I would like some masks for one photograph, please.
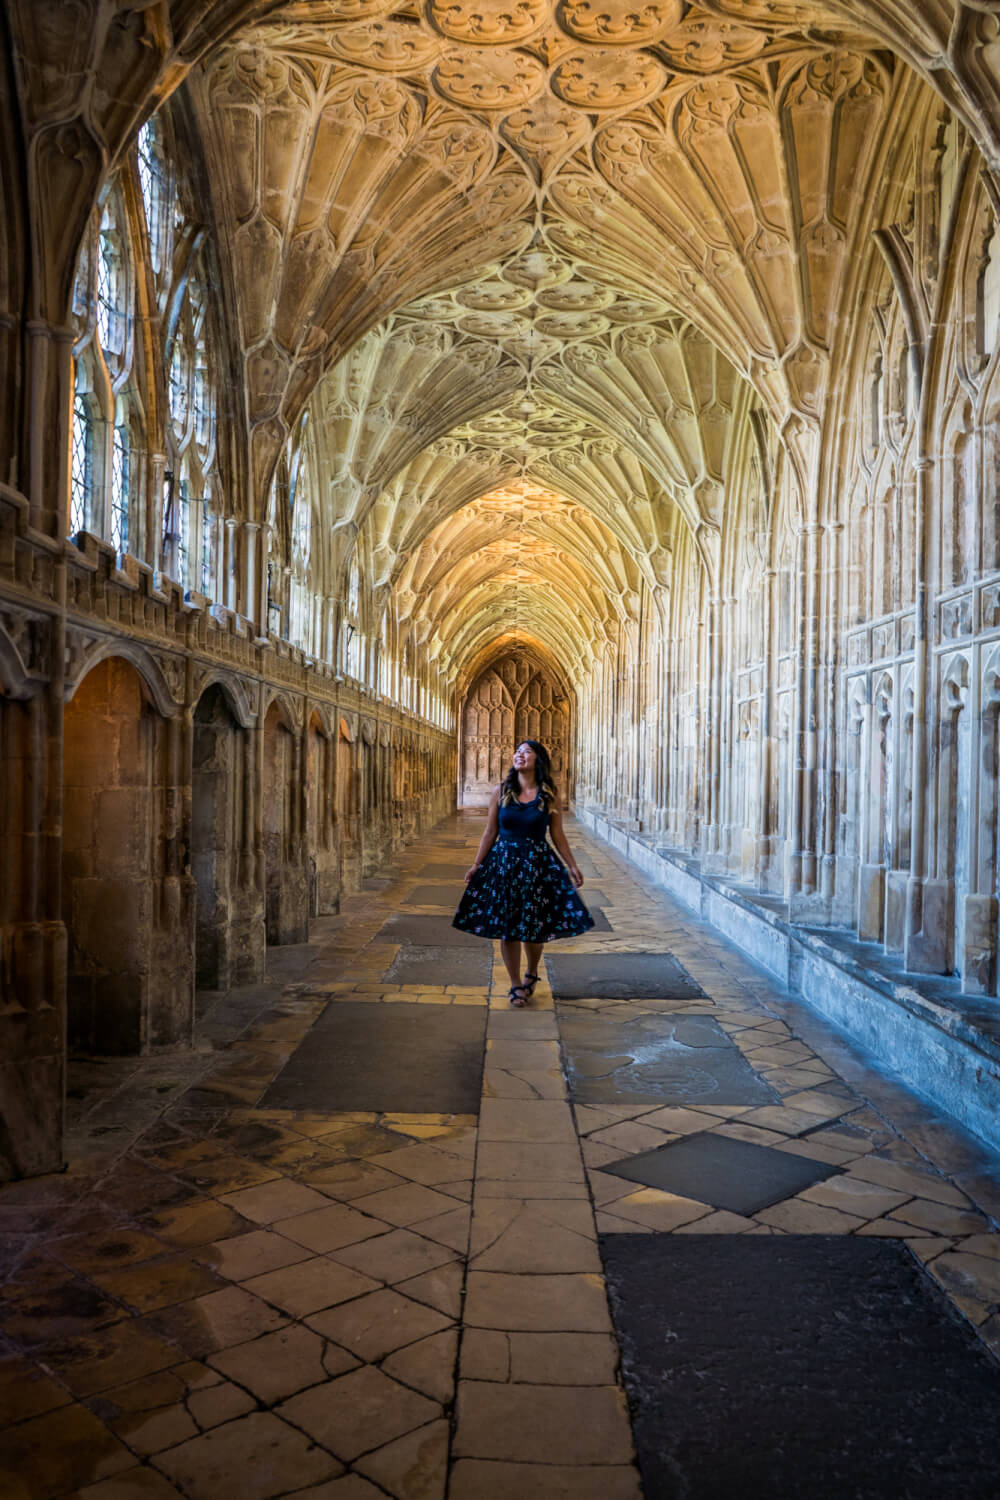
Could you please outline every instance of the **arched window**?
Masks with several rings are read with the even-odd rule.
[[[129,234],[122,195],[114,183],[102,207],[91,222],[82,242],[73,295],[73,313],[76,329],[71,478],[70,535],[84,529],[105,537],[120,553],[128,547],[135,474],[131,417],[133,272]]]
[[[216,447],[216,396],[209,349],[206,278],[202,251],[198,251],[190,268],[169,347],[167,362],[167,387],[169,410],[168,445],[171,471],[174,475],[172,513],[165,520],[163,567],[188,591],[195,589],[212,598],[217,592],[219,515],[214,504]]]

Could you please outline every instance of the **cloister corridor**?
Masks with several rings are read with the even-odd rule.
[[[0,1494],[20,1500],[493,1500],[994,1499],[1000,1310],[1000,9],[988,0],[261,0],[4,0],[0,18]],[[531,1006],[509,1008],[496,945],[452,925],[490,798],[525,738],[546,745],[594,929],[547,945]]]

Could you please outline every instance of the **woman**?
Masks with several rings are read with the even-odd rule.
[[[530,999],[538,982],[543,943],[557,938],[579,935],[595,925],[576,892],[584,880],[573,859],[563,831],[561,811],[547,750],[538,742],[526,739],[517,746],[507,778],[492,794],[486,827],[473,866],[465,873],[466,888],[452,925],[477,936],[501,939],[501,953],[511,981],[510,1004],[521,1008]],[[557,859],[545,837],[547,829],[565,865]],[[522,942],[528,968],[521,979]]]

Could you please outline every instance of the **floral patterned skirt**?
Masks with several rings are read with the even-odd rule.
[[[486,938],[503,938],[540,943],[584,933],[595,923],[578,895],[566,869],[546,840],[534,838],[510,839],[500,838],[494,843],[482,865],[466,886],[452,925],[468,933]]]

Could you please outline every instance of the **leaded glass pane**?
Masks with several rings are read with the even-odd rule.
[[[73,312],[82,319],[86,319],[90,307],[91,289],[91,231],[89,227],[81,248],[74,285],[73,302]]]
[[[165,218],[163,165],[157,144],[155,127],[152,121],[147,121],[140,129],[137,142],[137,164],[145,212],[151,256],[155,270],[159,272],[161,268]]]
[[[74,402],[72,437],[71,507],[70,525],[71,535],[87,528],[90,514],[92,485],[93,424],[88,402],[82,393],[77,391]]]
[[[177,514],[177,528],[178,538],[177,545],[178,581],[187,586],[189,574],[191,543],[191,503],[188,480],[181,479],[178,489]]]
[[[213,578],[213,523],[207,500],[202,501],[201,534],[200,591],[208,597],[214,597]]]
[[[129,535],[130,463],[130,444],[128,427],[124,424],[115,426],[112,453],[112,479],[110,529],[110,538],[118,553],[127,551]]]
[[[102,348],[109,354],[121,355],[125,349],[126,299],[126,283],[118,228],[113,219],[109,208],[104,212],[99,235],[97,277],[98,304],[97,309],[98,334]]]
[[[178,435],[183,435],[187,427],[189,395],[188,362],[180,335],[175,340],[171,358],[169,377],[169,398],[172,423]]]
[[[199,345],[196,353],[194,391],[195,417],[195,440],[204,452],[211,446],[213,432],[214,412],[213,394],[210,383],[207,358],[203,342],[199,340]]]

